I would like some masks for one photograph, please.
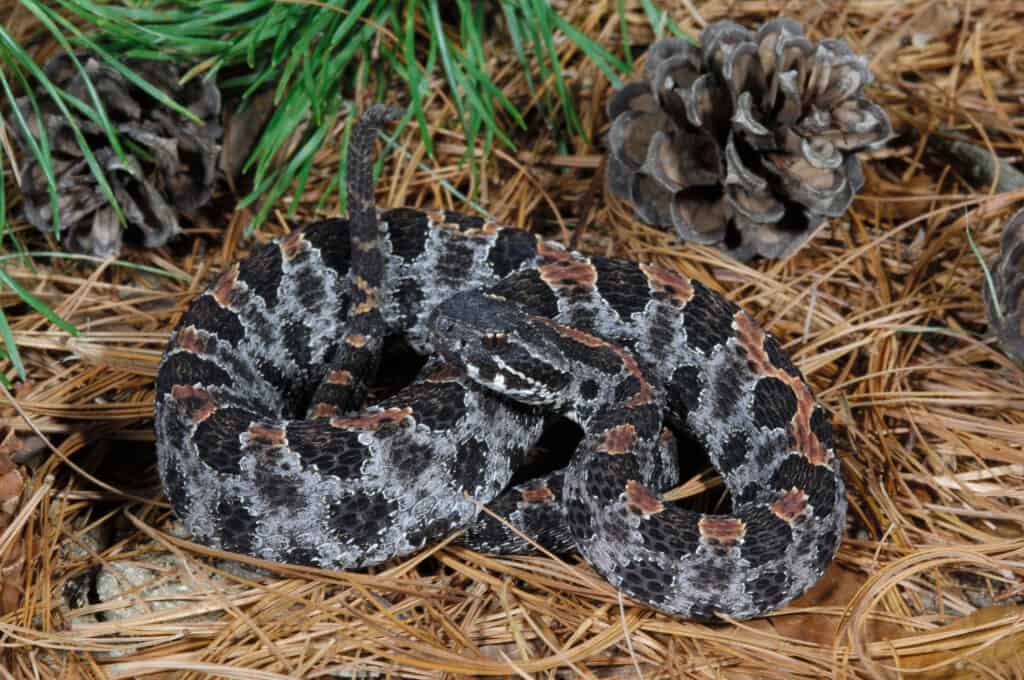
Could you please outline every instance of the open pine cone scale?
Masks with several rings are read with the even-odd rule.
[[[101,124],[81,114],[74,119],[108,182],[129,228],[135,230],[143,247],[158,247],[180,232],[179,215],[192,215],[210,199],[216,178],[220,136],[220,92],[212,82],[197,80],[181,83],[179,66],[166,62],[128,60],[126,64],[149,83],[195,113],[200,123],[166,109],[116,70],[87,53],[77,53],[77,59],[87,74],[122,144],[123,156],[114,151]],[[18,100],[18,109],[32,136],[39,140],[41,124],[46,132],[57,190],[59,235],[66,248],[101,256],[113,255],[121,251],[123,226],[90,170],[69,121],[46,93],[36,92],[39,115],[26,96]],[[42,231],[52,231],[53,219],[46,177],[19,125],[12,123],[23,154],[21,173],[26,219]],[[61,52],[49,59],[43,69],[49,79],[65,93],[87,104],[93,101],[86,82],[69,54]]]
[[[791,19],[778,19],[764,25],[756,34],[727,20],[710,25],[702,34],[700,48],[676,37],[662,40],[650,47],[645,68],[646,81],[631,83],[616,93],[607,106],[610,119],[608,183],[612,192],[632,203],[639,217],[650,224],[673,224],[683,239],[718,246],[741,260],[754,256],[783,257],[797,249],[826,217],[841,216],[864,183],[855,151],[884,143],[893,133],[884,110],[864,98],[863,87],[872,79],[864,58],[854,54],[842,40],[825,40],[814,46]]]

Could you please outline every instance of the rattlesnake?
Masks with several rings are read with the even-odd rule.
[[[789,602],[818,579],[839,548],[847,507],[828,417],[775,340],[744,312],[706,286],[664,267],[580,254],[529,233],[449,211],[374,208],[371,173],[375,129],[394,112],[373,107],[353,128],[349,164],[350,220],[325,220],[291,232],[231,267],[187,309],[173,333],[158,371],[155,427],[160,474],[172,507],[198,541],[267,559],[332,568],[360,568],[405,555],[468,525],[471,546],[492,548],[507,542],[498,523],[476,520],[480,504],[492,501],[515,521],[563,521],[586,561],[624,593],[669,613],[700,619],[755,616]],[[437,309],[461,312],[451,299],[469,288],[487,292],[460,301],[498,299],[552,324],[578,368],[570,386],[577,400],[561,409],[587,426],[581,450],[564,471],[499,495],[545,423],[541,400],[509,383],[558,381],[566,366],[547,363],[541,333],[526,338],[517,363],[495,372],[458,356],[430,359],[417,381],[376,405],[356,409],[377,366],[384,335],[398,335],[424,354],[437,350]],[[731,493],[731,515],[704,515],[664,503],[657,491],[673,474],[663,456],[635,453],[641,443],[657,452],[673,451],[667,431],[659,431],[662,415],[669,427],[701,443]],[[651,421],[616,420],[610,430],[593,422],[594,412],[613,413],[616,399],[623,409],[642,408]],[[480,387],[480,383],[514,393],[510,399]]]

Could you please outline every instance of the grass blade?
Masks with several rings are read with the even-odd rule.
[[[0,308],[0,336],[6,349],[6,354],[17,374],[20,380],[25,380],[27,376],[20,354],[17,349],[14,337],[6,316],[2,308]],[[0,373],[0,378],[2,378],[6,387],[11,387],[10,383],[2,373]]]
[[[22,138],[28,143],[31,152],[47,180],[47,187],[52,217],[52,223],[55,237],[59,237],[59,216],[55,177],[47,134],[44,126],[40,126],[40,136],[38,140],[31,133],[30,127],[17,104],[15,96],[5,75],[3,69],[0,69],[0,83],[9,102],[12,113],[22,133]],[[37,120],[43,120],[37,102],[22,71],[9,59],[7,54],[2,54],[3,60],[21,82]],[[0,25],[0,41],[8,37]],[[11,158],[12,169],[15,167],[15,159]]]
[[[68,122],[76,141],[91,172],[99,185],[104,196],[115,212],[119,221],[123,226],[126,222],[119,205],[114,195],[112,189],[104,173],[87,142],[75,118],[68,109],[65,101],[67,95],[58,90],[37,64],[25,55],[17,61],[32,74],[38,84],[46,91]],[[0,40],[15,58],[19,57],[20,50],[14,41],[7,42],[11,38],[4,32],[0,32]]]
[[[40,300],[33,295],[13,278],[8,273],[5,268],[0,268],[0,282],[6,285],[26,303],[37,312],[48,320],[73,336],[77,336],[80,334],[77,328],[64,320],[49,308]]]
[[[996,314],[997,320],[1001,323],[1003,319],[1003,313],[996,288],[989,268],[975,242],[969,225],[965,229],[968,244],[979,263],[983,271],[987,289],[989,293],[989,298]]]

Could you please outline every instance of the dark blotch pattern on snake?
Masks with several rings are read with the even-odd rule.
[[[462,527],[469,546],[488,551],[523,550],[522,540],[478,511],[485,502],[555,549],[576,548],[614,587],[660,610],[690,618],[751,617],[784,605],[817,581],[839,546],[846,513],[844,489],[826,415],[779,346],[747,314],[703,285],[660,266],[582,255],[524,232],[453,212],[373,208],[369,169],[376,127],[391,115],[374,109],[354,127],[349,168],[354,220],[323,220],[286,235],[232,267],[190,305],[173,333],[158,371],[155,426],[160,473],[172,507],[198,542],[264,559],[334,568],[362,568],[414,552]],[[476,287],[548,320],[577,372],[566,378],[539,336],[502,358],[500,367],[431,358],[415,382],[378,404],[360,408],[365,381],[376,369],[379,336],[401,334],[417,351],[436,354],[429,321],[438,307],[460,292]],[[559,407],[585,424],[585,440],[565,471],[502,492],[545,424],[536,385],[556,387],[579,401]],[[702,443],[733,496],[731,516],[689,512],[663,500],[658,492],[675,482],[675,443],[660,419]],[[495,351],[511,349],[496,335],[485,343]],[[659,418],[632,420],[638,409]],[[496,385],[512,399],[476,384]]]

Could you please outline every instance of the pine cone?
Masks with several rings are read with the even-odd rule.
[[[982,285],[989,325],[1003,349],[1009,357],[1024,367],[1024,208],[1005,223],[1001,238],[1000,254],[989,266],[995,295],[994,299],[986,279]],[[996,300],[1000,311],[995,310]]]
[[[640,218],[651,225],[673,225],[682,239],[713,245],[744,261],[754,256],[785,257],[801,246],[827,217],[841,216],[864,183],[856,151],[884,144],[893,132],[885,111],[864,96],[863,87],[872,80],[865,58],[854,54],[844,41],[827,39],[812,45],[795,21],[781,18],[766,23],[755,34],[730,21],[718,21],[702,31],[700,48],[678,38],[663,39],[649,48],[645,70],[647,81],[630,83],[613,96],[607,107],[612,124],[609,134],[608,185],[613,193],[631,203]]]
[[[24,574],[24,552],[23,531],[4,544],[0,544],[0,616],[19,608],[22,599]],[[0,536],[6,531],[16,516],[21,506],[24,484],[24,478],[9,456],[8,451],[16,442],[11,431],[0,440]]]
[[[196,79],[181,86],[179,68],[165,62],[127,60],[126,66],[203,120],[200,125],[164,107],[120,74],[91,55],[75,53],[94,86],[121,141],[125,160],[118,158],[101,126],[78,115],[75,120],[108,180],[129,227],[139,230],[144,247],[158,248],[179,232],[178,213],[192,214],[210,198],[214,183],[222,131],[219,125],[220,93],[213,83]],[[122,227],[86,163],[68,120],[44,91],[35,94],[50,145],[57,188],[60,236],[65,248],[102,256],[117,254],[121,249]],[[20,169],[26,219],[40,230],[52,233],[53,223],[46,177],[30,150],[23,130],[11,115],[10,126],[17,131],[23,161]],[[43,69],[55,86],[87,103],[92,102],[82,76],[67,53],[59,53],[48,61]],[[37,140],[40,123],[27,97],[18,100],[18,107]]]

